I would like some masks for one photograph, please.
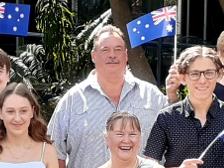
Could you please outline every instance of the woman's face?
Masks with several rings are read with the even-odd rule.
[[[1,120],[3,120],[6,130],[7,134],[10,135],[8,134],[15,136],[26,134],[28,134],[28,128],[30,124],[30,121],[33,116],[33,108],[30,103],[28,99],[24,97],[20,96],[16,94],[12,94],[8,96],[7,96],[3,104],[2,109],[0,112],[0,116]]]
[[[119,119],[115,121],[113,125],[113,130],[108,131],[106,137],[106,141],[109,148],[111,152],[112,158],[118,159],[120,160],[127,161],[133,159],[135,159],[139,151],[141,140],[141,134],[134,125],[134,127],[133,129],[131,121],[127,121],[127,123],[123,129],[122,126],[122,119]]]
[[[184,75],[184,81],[186,84],[188,88],[189,92],[189,96],[192,102],[196,100],[199,101],[212,100],[212,97],[214,89],[215,88],[218,77],[215,64],[214,64],[210,58],[200,57],[190,64],[188,71],[188,73]],[[197,78],[198,77],[197,81],[195,78]]]

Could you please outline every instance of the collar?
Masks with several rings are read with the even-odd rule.
[[[96,69],[93,69],[89,74],[87,78],[83,82],[81,88],[84,90],[88,88],[89,87],[90,87],[97,90],[101,91],[101,88],[97,80],[97,74]],[[124,86],[124,87],[133,88],[135,85],[137,80],[138,79],[134,77],[130,70],[126,69],[126,71],[124,75],[124,81],[125,79]]]
[[[222,108],[223,110],[224,104],[222,101],[218,100],[216,96],[214,94],[213,96],[213,100],[208,110],[207,115],[208,115],[212,118],[220,117],[219,116],[219,114],[221,110]],[[194,109],[190,101],[188,96],[183,100],[182,105],[182,106],[185,117],[194,117]]]

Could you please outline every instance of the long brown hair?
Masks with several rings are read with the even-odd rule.
[[[7,53],[5,52],[0,48],[0,67],[3,68],[5,64],[6,68],[6,72],[9,72],[11,67],[10,58],[9,58]]]
[[[31,119],[30,124],[28,128],[28,133],[31,138],[35,141],[39,142],[43,142],[52,143],[46,134],[47,130],[47,126],[45,122],[41,116],[40,111],[40,107],[36,99],[30,90],[22,83],[11,83],[1,92],[0,97],[0,110],[2,110],[3,104],[6,98],[10,95],[15,94],[23,97],[27,99],[30,103],[34,110],[33,118]],[[6,138],[7,131],[2,120],[0,120],[0,142]],[[1,145],[0,146],[0,153],[1,153],[3,149]],[[15,103],[17,102],[13,102],[11,103]]]

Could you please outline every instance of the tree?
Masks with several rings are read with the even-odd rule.
[[[219,0],[219,2],[222,8],[224,14],[224,0]]]
[[[111,7],[112,11],[112,15],[114,24],[118,26],[123,31],[125,36],[125,40],[127,44],[128,51],[129,57],[129,62],[128,60],[131,69],[134,75],[144,80],[149,81],[155,84],[156,82],[155,78],[152,71],[144,52],[143,48],[141,47],[139,47],[132,49],[129,42],[128,37],[126,26],[126,24],[132,20],[133,20],[132,14],[131,11],[131,4],[130,0],[110,0]]]
[[[44,41],[43,45],[45,50],[46,56],[45,63],[46,61],[45,67],[51,75],[53,81],[62,80],[65,76],[69,77],[72,65],[77,61],[73,56],[72,58],[73,52],[71,49],[72,38],[71,37],[71,33],[74,27],[74,13],[68,10],[67,4],[67,0],[38,0],[36,6],[37,19],[36,17],[37,25],[37,29],[44,34],[43,41]]]

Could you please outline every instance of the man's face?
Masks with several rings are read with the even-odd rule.
[[[127,50],[124,43],[123,39],[116,34],[103,33],[99,38],[98,42],[97,43],[96,48],[92,53],[92,60],[94,61],[96,69],[99,74],[108,75],[114,75],[112,74],[119,75],[123,75],[125,71],[126,64],[128,59],[127,54]]]
[[[0,67],[0,92],[6,87],[7,83],[8,81],[9,83],[9,72],[7,72],[6,67],[6,65],[2,66],[4,67]]]

